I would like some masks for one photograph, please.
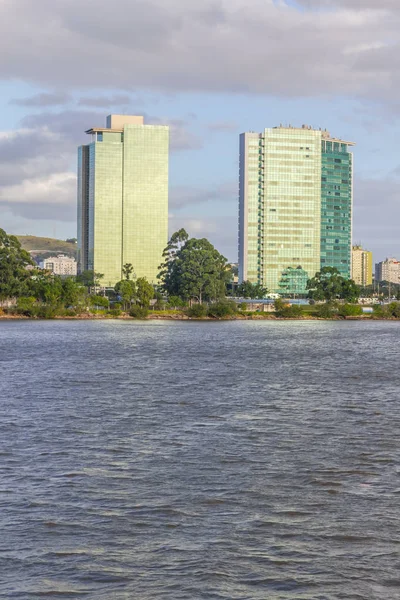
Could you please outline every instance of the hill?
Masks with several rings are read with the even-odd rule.
[[[51,238],[32,236],[16,236],[24,249],[31,253],[35,259],[41,259],[56,254],[64,254],[76,258],[77,252],[77,244],[61,240]]]

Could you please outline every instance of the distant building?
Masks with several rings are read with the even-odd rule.
[[[353,156],[349,149],[354,143],[331,137],[327,131],[315,130],[305,125],[301,128],[281,127],[266,129],[261,133],[243,133],[240,137],[239,212],[239,281],[247,280],[265,286],[272,292],[279,292],[284,288],[287,293],[304,293],[307,280],[323,267],[336,267],[344,277],[351,278],[351,260]]]
[[[397,284],[400,284],[400,262],[395,258],[387,258],[386,260],[376,264],[375,267],[375,280],[380,282],[385,281]]]
[[[123,264],[131,263],[136,277],[146,277],[150,283],[156,283],[163,251],[168,241],[168,181],[169,127],[159,125],[145,125],[143,116],[109,115],[105,127],[96,127],[86,131],[91,137],[91,142],[78,148],[78,272],[89,270],[102,274],[101,284],[110,288],[122,279]]]
[[[356,284],[363,287],[372,285],[373,259],[372,252],[362,249],[362,247],[357,245],[352,247],[352,278]]]
[[[45,259],[41,262],[39,266],[43,269],[51,271],[56,275],[69,276],[75,276],[77,273],[77,261],[73,258],[63,255],[57,255],[59,256],[50,257]]]

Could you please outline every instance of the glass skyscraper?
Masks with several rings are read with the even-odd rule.
[[[168,240],[168,181],[169,127],[146,125],[142,116],[109,115],[106,128],[93,128],[85,132],[91,136],[91,143],[78,148],[78,271],[91,270],[104,275],[101,284],[109,288],[122,278],[122,267],[127,263],[132,263],[136,277],[145,277],[152,283],[156,283],[157,275],[163,252]]]
[[[307,279],[311,278],[322,266],[336,266],[345,277],[350,277],[351,261],[352,183],[352,155],[348,150],[349,142],[333,139],[327,131],[315,130],[307,126],[301,128],[281,127],[265,129],[263,133],[245,133],[240,136],[239,235],[239,278],[264,285],[272,292],[304,293]]]

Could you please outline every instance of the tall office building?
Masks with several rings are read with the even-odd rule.
[[[372,285],[372,252],[364,250],[361,246],[357,245],[352,247],[352,278],[356,284],[364,287],[367,286]]]
[[[336,267],[344,277],[350,278],[351,269],[352,191],[352,154],[348,151],[352,143],[331,137],[327,131],[315,130],[307,126],[301,128],[281,127],[265,129],[263,133],[244,133],[240,137],[239,230],[239,278],[263,285],[273,292],[301,293],[305,291],[307,279],[311,277],[324,266]]]
[[[132,263],[136,277],[144,277],[155,284],[163,251],[168,241],[168,164],[169,130],[167,126],[145,125],[142,116],[109,115],[107,119],[106,128],[92,128],[85,132],[91,136],[91,142],[78,148],[78,271],[91,270],[103,274],[102,285],[111,287],[122,278],[123,264]]]

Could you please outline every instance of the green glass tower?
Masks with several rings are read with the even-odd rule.
[[[338,140],[332,140],[322,138],[322,171],[321,200],[321,267],[328,266],[337,268],[341,275],[347,278],[351,278],[352,220],[352,164],[353,155],[348,151],[349,143]]]
[[[145,277],[152,283],[156,283],[159,264],[168,239],[168,176],[169,130],[167,126],[144,125],[143,116],[109,115],[106,128],[93,128],[85,132],[91,136],[91,143],[78,148],[78,272],[92,270],[103,275],[102,286],[111,287],[122,278],[122,268],[125,263],[132,263],[136,277]]]
[[[263,285],[273,292],[292,294],[305,293],[307,281],[323,266],[336,266],[345,277],[350,277],[352,202],[352,154],[348,152],[349,142],[333,139],[327,131],[315,130],[307,126],[299,128],[281,126],[265,130],[261,133],[244,133],[240,137],[239,228],[239,278]]]

